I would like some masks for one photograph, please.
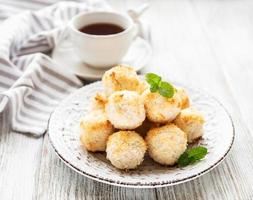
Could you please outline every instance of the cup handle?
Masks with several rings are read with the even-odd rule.
[[[133,35],[133,40],[137,38],[139,36],[143,38],[144,35],[143,30],[143,26],[140,20],[139,19],[142,14],[149,8],[149,4],[147,3],[146,3],[134,9],[131,9],[127,11],[128,14],[131,18],[135,24],[134,28],[135,30],[133,31],[135,31]]]

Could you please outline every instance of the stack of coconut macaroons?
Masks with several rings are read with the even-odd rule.
[[[80,140],[86,149],[93,152],[102,151],[106,151],[106,157],[116,168],[123,169],[133,169],[142,163],[146,150],[153,160],[161,164],[168,165],[174,165],[187,148],[187,143],[190,143],[202,136],[204,120],[202,115],[194,108],[190,106],[190,100],[185,90],[181,88],[176,88],[173,98],[167,98],[162,96],[157,92],[152,93],[146,81],[140,79],[135,71],[132,67],[124,66],[117,66],[105,72],[102,79],[104,89],[104,93],[97,93],[92,101],[91,111],[82,119],[80,124],[81,132]]]

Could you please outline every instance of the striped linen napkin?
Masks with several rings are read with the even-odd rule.
[[[38,11],[28,11],[8,19],[0,25],[0,115],[8,115],[7,120],[9,128],[13,131],[24,133],[29,133],[35,136],[40,136],[44,134],[47,128],[47,124],[51,113],[61,100],[72,91],[82,86],[82,82],[73,74],[67,73],[58,66],[46,53],[50,52],[66,35],[66,26],[69,20],[75,15],[80,12],[95,10],[108,9],[108,5],[103,1],[96,1],[94,4],[89,1],[83,1],[82,3],[66,2],[59,3]],[[0,121],[0,130],[7,126],[4,122]]]

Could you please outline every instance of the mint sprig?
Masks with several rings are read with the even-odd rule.
[[[152,93],[157,92],[159,92],[159,94],[167,98],[172,98],[174,94],[175,90],[175,88],[169,83],[161,80],[163,79],[160,76],[153,73],[147,73],[145,77],[147,82],[148,82],[150,86],[150,90]]]
[[[151,85],[158,85],[160,83],[161,79],[161,77],[153,73],[147,73],[145,77],[146,77],[146,81]]]
[[[206,155],[208,153],[207,148],[201,146],[197,146],[199,147],[196,147],[186,150],[179,158],[177,162],[180,167],[183,167],[194,163],[199,160],[203,159]]]

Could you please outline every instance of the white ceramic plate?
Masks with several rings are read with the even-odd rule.
[[[101,78],[104,73],[107,69],[99,69],[93,68],[83,63],[75,53],[72,44],[68,40],[64,40],[55,48],[52,54],[52,56],[53,60],[66,70],[68,70],[80,77],[87,80],[97,80]],[[138,37],[132,44],[126,56],[125,56],[120,64],[126,64],[132,66],[139,66],[134,68],[136,69],[134,70],[138,71],[142,69],[148,62],[151,57],[152,53],[151,47],[150,46],[148,42],[140,37]]]
[[[127,172],[119,170],[112,166],[106,158],[104,153],[90,153],[83,149],[79,140],[79,123],[82,116],[86,115],[89,109],[90,101],[91,97],[98,91],[102,91],[102,86],[101,82],[95,82],[82,88],[75,92],[62,102],[52,115],[49,124],[49,136],[51,143],[57,154],[62,160],[67,165],[79,173],[85,176],[98,181],[118,186],[142,188],[153,188],[174,185],[194,179],[206,173],[218,165],[225,157],[229,151],[233,143],[234,137],[234,131],[233,124],[230,117],[222,105],[213,97],[200,90],[191,88],[181,84],[173,83],[176,85],[186,88],[192,100],[192,104],[202,111],[205,117],[206,122],[204,128],[204,137],[196,145],[202,145],[208,148],[208,154],[205,159],[195,164],[183,168],[162,166],[154,162],[146,156],[145,160],[137,169]]]

